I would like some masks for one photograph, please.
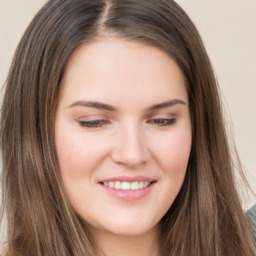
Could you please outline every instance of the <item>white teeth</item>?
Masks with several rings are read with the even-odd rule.
[[[114,187],[114,182],[109,182],[109,187],[112,188]]]
[[[142,189],[147,187],[150,183],[149,181],[130,182],[112,181],[108,181],[110,182],[105,182],[103,183],[104,185],[105,186],[119,190],[137,190]]]
[[[138,190],[139,188],[139,186],[138,182],[132,182],[131,185],[131,190]]]
[[[138,185],[139,185],[139,189],[143,189],[144,183],[143,181],[140,181]]]
[[[122,183],[122,188],[120,189],[125,190],[130,190],[131,186],[132,185],[128,182],[122,182],[121,185]]]
[[[121,189],[122,187],[122,186],[121,182],[117,181],[116,180],[114,187],[116,189]]]

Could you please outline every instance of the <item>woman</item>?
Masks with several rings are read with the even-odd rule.
[[[244,215],[234,182],[234,168],[227,140],[216,81],[208,58],[198,32],[186,14],[173,0],[143,0],[139,1],[125,0],[75,0],[48,1],[33,20],[18,46],[8,78],[2,109],[1,134],[1,144],[3,163],[3,204],[8,223],[8,237],[5,255],[173,255],[254,255],[255,248],[253,243],[251,221]]]

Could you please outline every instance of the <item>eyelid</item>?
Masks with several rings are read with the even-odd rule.
[[[153,118],[148,120],[147,123],[155,125],[160,127],[164,127],[171,126],[176,124],[177,118],[173,117],[174,118]]]
[[[165,112],[161,113],[154,113],[150,115],[148,115],[147,114],[146,119],[150,120],[148,119],[168,119],[177,118],[177,113],[168,113]]]
[[[104,120],[109,118],[104,115],[100,114],[84,114],[86,115],[82,114],[84,115],[79,116],[77,119],[81,121],[85,121],[98,120]]]
[[[91,120],[85,121],[82,120],[78,121],[80,126],[88,128],[98,128],[111,123],[107,120],[103,119],[95,119]]]

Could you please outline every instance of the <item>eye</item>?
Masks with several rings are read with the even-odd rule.
[[[92,128],[98,128],[103,126],[104,125],[109,123],[109,121],[105,120],[91,120],[89,121],[79,121],[79,125],[83,127]]]
[[[174,125],[176,122],[176,118],[166,119],[168,118],[158,118],[156,119],[152,119],[147,122],[153,124],[154,124],[158,126],[167,126]]]

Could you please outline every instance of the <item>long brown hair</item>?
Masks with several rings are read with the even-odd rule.
[[[68,61],[73,52],[83,43],[93,41],[96,37],[110,36],[139,42],[161,48],[176,61],[183,73],[187,83],[193,131],[193,140],[190,159],[184,183],[177,198],[162,220],[161,245],[161,256],[173,255],[210,256],[254,256],[254,249],[251,232],[248,221],[242,209],[235,185],[234,176],[234,168],[227,140],[216,80],[209,59],[197,30],[185,12],[173,0],[51,0],[37,14],[27,29],[18,47],[7,79],[1,118],[1,144],[3,167],[3,176],[2,187],[3,191],[2,208],[7,220],[7,231],[6,256],[45,255],[67,256],[98,255],[98,251],[84,221],[75,212],[65,194],[61,180],[55,146],[54,130],[55,114],[61,87],[62,78]]]

